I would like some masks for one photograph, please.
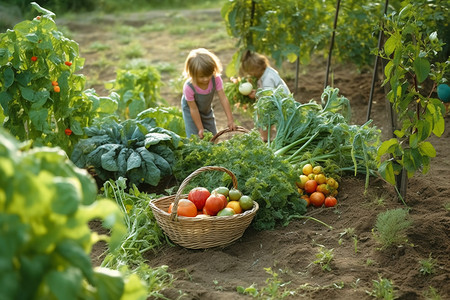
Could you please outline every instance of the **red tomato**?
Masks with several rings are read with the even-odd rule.
[[[324,203],[325,207],[333,207],[337,205],[337,200],[336,198],[332,196],[328,196],[327,198],[326,196]]]
[[[220,210],[224,208],[224,206],[223,195],[218,194],[214,193],[215,194],[212,194],[207,198],[203,208],[203,212],[208,215],[213,216],[215,216]]]
[[[196,206],[198,210],[202,210],[205,204],[206,199],[211,195],[208,189],[207,189],[203,187],[196,187],[191,190],[188,195],[188,199],[193,202]]]
[[[36,56],[32,56],[31,59],[31,61],[35,62],[35,60],[36,62],[38,58]]]
[[[304,188],[304,190],[308,193],[312,193],[316,191],[317,186],[317,182],[315,180],[311,179],[307,181],[306,182]]]
[[[310,201],[315,207],[319,207],[323,205],[325,200],[325,195],[323,193],[319,192],[313,192],[310,196]]]
[[[72,65],[72,62],[67,61],[66,60],[65,65],[70,66]]]
[[[65,130],[65,134],[69,136],[72,134],[72,130],[68,128],[66,129]]]

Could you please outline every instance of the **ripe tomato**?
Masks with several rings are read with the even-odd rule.
[[[323,205],[325,200],[325,195],[323,193],[319,192],[313,192],[310,196],[310,201],[315,207],[319,207]]]
[[[321,192],[325,195],[331,194],[330,193],[330,192],[329,188],[327,184],[323,183],[324,184],[319,184],[316,189],[317,192]]]
[[[67,62],[66,60],[65,65],[70,66],[72,65],[72,62],[68,61]]]
[[[317,186],[317,182],[315,180],[309,179],[311,180],[306,181],[304,189],[307,193],[312,193],[316,191]]]
[[[310,197],[307,195],[302,195],[300,198],[306,201],[306,206],[307,208],[310,204]]]
[[[65,134],[69,136],[73,133],[71,129],[70,128],[66,128],[65,130]]]
[[[54,88],[54,92],[59,93],[60,91],[60,87],[58,86],[54,86],[53,90]]]
[[[238,214],[242,213],[243,210],[242,209],[240,205],[239,201],[232,201],[228,202],[228,203],[226,207],[233,209],[236,214]]]
[[[180,199],[178,203],[177,212],[177,216],[193,217],[197,216],[197,209],[194,203],[187,199]],[[172,209],[174,204],[173,203],[169,206],[168,212],[172,214]]]
[[[223,195],[214,193],[215,194],[212,194],[207,198],[203,208],[203,212],[208,215],[213,216],[215,216],[220,210],[224,208],[224,206]]]
[[[202,210],[207,198],[211,195],[208,189],[207,189],[203,187],[196,187],[191,190],[188,195],[188,199],[194,203],[198,210]]]
[[[336,198],[332,196],[329,196],[325,198],[324,203],[325,207],[333,207],[337,205],[337,200]]]

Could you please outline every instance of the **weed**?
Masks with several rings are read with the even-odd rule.
[[[439,294],[437,290],[434,287],[430,286],[429,285],[429,290],[425,291],[424,294],[424,298],[428,300],[428,299],[433,300],[441,300],[442,298]]]
[[[421,266],[419,270],[422,275],[429,275],[434,273],[435,272],[434,268],[436,264],[436,260],[432,258],[431,253],[430,253],[429,257],[426,259],[419,261],[420,265]]]
[[[219,284],[218,280],[213,280],[214,288],[217,290],[222,291],[224,290],[223,286],[219,285]]]
[[[285,283],[280,280],[277,273],[270,268],[265,268],[266,273],[270,274],[272,276],[265,280],[266,284],[267,285],[259,290],[258,289],[255,284],[253,284],[246,288],[239,286],[237,288],[237,293],[249,295],[255,298],[264,299],[283,299],[289,296],[295,295],[295,291],[289,291],[286,287],[290,282]]]
[[[392,300],[395,298],[394,291],[394,287],[392,281],[387,279],[380,276],[379,275],[379,280],[373,280],[373,287],[372,291],[366,291],[368,294],[378,299]]]
[[[327,249],[322,245],[318,245],[320,246],[319,251],[320,252],[316,253],[316,257],[317,259],[312,263],[317,264],[319,264],[324,272],[326,269],[327,271],[331,271],[330,263],[331,261],[334,257],[333,250],[335,249]]]
[[[127,60],[128,59],[139,58],[144,56],[144,50],[140,44],[136,43],[131,43],[131,44],[126,46],[123,52],[123,54]]]
[[[367,259],[365,264],[367,265],[365,266],[371,266],[375,264],[375,261],[369,258]]]
[[[89,47],[88,48],[89,51],[95,52],[109,50],[111,47],[109,45],[96,41],[92,43],[91,43]]]
[[[375,239],[383,246],[379,249],[384,249],[389,247],[393,245],[399,245],[407,241],[405,230],[411,226],[412,222],[409,218],[409,213],[407,209],[398,208],[396,209],[388,210],[382,213],[378,214],[375,226],[374,233]]]

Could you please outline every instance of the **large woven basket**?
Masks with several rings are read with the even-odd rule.
[[[240,132],[243,133],[247,133],[251,131],[241,126],[237,126],[235,130],[233,130],[229,128],[224,129],[216,133],[217,134],[213,136],[210,141],[214,143],[218,143],[221,140],[225,140],[229,138],[236,133]]]
[[[158,224],[169,238],[175,243],[186,248],[195,249],[202,249],[227,245],[240,238],[253,219],[259,207],[257,202],[253,200],[253,208],[242,213],[229,216],[190,217],[178,216],[177,211],[178,201],[183,198],[187,198],[187,194],[183,194],[184,189],[190,180],[202,172],[213,171],[220,171],[225,172],[232,177],[233,187],[237,189],[237,180],[234,174],[226,168],[215,166],[207,166],[198,169],[189,175],[181,184],[176,194],[177,195],[167,196],[150,201],[150,206],[156,219]],[[171,215],[167,212],[171,202],[174,202]]]

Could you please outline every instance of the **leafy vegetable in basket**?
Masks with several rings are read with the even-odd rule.
[[[243,194],[248,196],[259,204],[259,209],[252,223],[253,227],[259,230],[273,229],[278,225],[287,223],[290,216],[295,215],[303,215],[306,211],[305,202],[300,199],[295,183],[298,177],[292,165],[280,157],[275,155],[271,149],[261,140],[258,132],[254,131],[246,134],[236,135],[230,139],[218,144],[209,143],[207,138],[200,140],[195,138],[175,151],[177,159],[174,168],[174,174],[177,179],[182,180],[195,170],[203,166],[221,166],[231,170],[238,180],[238,188]],[[220,186],[231,186],[231,179],[227,174],[214,173],[202,174],[191,181],[189,187],[202,186],[209,188]]]
[[[257,83],[256,78],[252,77],[242,77],[236,78],[232,77],[230,82],[224,82],[224,91],[232,106],[237,109],[244,111],[250,110],[255,102],[255,99],[253,99],[248,96],[252,90],[257,88]]]
[[[155,122],[152,118],[136,119],[130,119],[120,123],[114,117],[104,119],[85,130],[89,138],[79,141],[76,145],[72,154],[71,159],[77,166],[82,168],[93,166],[98,177],[104,181],[121,177],[128,178],[130,186],[145,183],[155,186],[160,182],[161,178],[172,175],[172,168],[175,158],[173,152],[180,144],[181,138],[174,132],[155,126]]]
[[[254,119],[257,127],[268,128],[274,124],[276,128],[276,135],[268,145],[276,154],[285,158],[292,164],[304,165],[308,162],[320,164],[333,169],[327,172],[334,173],[352,171],[356,174],[366,174],[366,188],[368,184],[369,175],[374,175],[377,169],[376,163],[377,149],[380,143],[380,130],[370,126],[371,120],[361,126],[348,124],[350,119],[350,105],[348,99],[338,95],[339,89],[327,87],[322,94],[322,101],[326,100],[324,107],[313,101],[303,104],[296,102],[292,95],[287,95],[280,89],[273,90],[269,89],[258,91],[257,95],[259,99],[255,106]]]

